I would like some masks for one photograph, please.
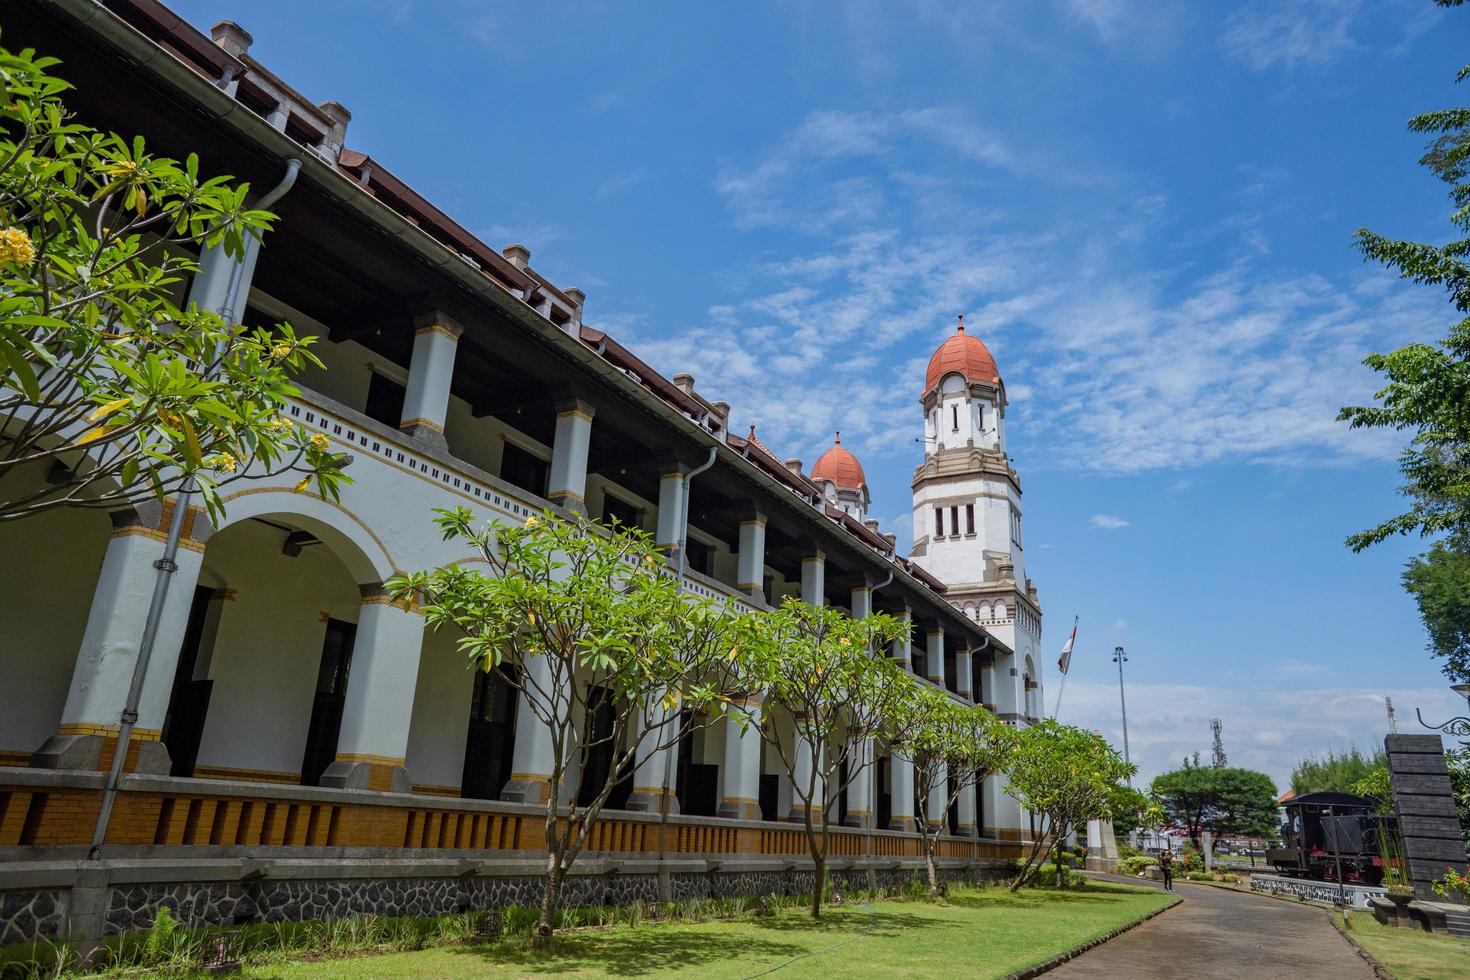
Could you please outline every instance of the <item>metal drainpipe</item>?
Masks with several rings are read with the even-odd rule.
[[[677,741],[665,750],[665,768],[660,806],[660,856],[657,877],[661,902],[673,901],[671,879],[666,866],[667,856],[667,829],[670,807],[672,767],[679,748]],[[679,528],[678,553],[676,563],[676,586],[681,589],[685,577],[688,528],[689,494],[691,479],[712,467],[716,460],[717,450],[711,446],[707,460],[684,476]]]
[[[162,613],[177,564],[176,556],[192,493],[191,481],[186,481],[176,498],[162,556],[152,564],[157,572],[128,694],[121,716],[117,744],[110,767],[88,854],[88,860],[98,860],[114,808],[128,749],[138,716],[138,708]],[[253,251],[258,248],[258,240],[252,239],[246,243],[246,251],[234,264],[224,303],[218,313],[225,324],[232,323],[245,267]],[[289,158],[283,179],[252,208],[265,210],[286,194],[294,184],[301,166],[300,158]]]

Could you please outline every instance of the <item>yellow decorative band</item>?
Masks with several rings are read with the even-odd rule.
[[[61,735],[71,735],[98,736],[116,738],[120,733],[120,726],[108,724],[78,723],[69,723],[58,726],[57,733]],[[140,740],[159,740],[161,736],[161,731],[147,728],[135,727],[132,731],[132,738]]]
[[[213,600],[228,601],[236,601],[237,590],[228,588],[220,588],[213,591],[210,597]]]
[[[573,500],[580,503],[584,503],[584,498],[582,494],[569,490],[557,490],[548,494],[549,499],[554,501],[569,500]]]
[[[252,782],[263,782],[277,784],[299,784],[301,774],[294,772],[284,772],[215,766],[201,766],[195,768],[194,774],[197,778]]]
[[[437,324],[431,324],[419,328],[415,331],[415,335],[432,334],[439,334],[444,336],[455,342],[459,340],[459,334],[444,326]]]
[[[112,530],[110,536],[115,538],[134,535],[146,537],[159,542],[167,542],[167,532],[158,529],[132,525]],[[203,554],[205,548],[205,544],[186,537],[181,537],[178,543],[181,548]]]
[[[757,582],[742,582],[737,584],[737,589],[755,591],[763,589],[763,583]]]
[[[641,787],[636,786],[631,790],[635,794],[662,795],[669,794],[671,791],[662,786],[648,787]]]
[[[549,783],[551,777],[547,774],[525,773],[512,773],[509,781],[518,782],[530,782]]]
[[[857,809],[849,807],[847,812],[849,816],[857,815],[860,816],[870,816],[871,812],[864,809]]]
[[[336,757],[336,762],[363,763],[395,767],[400,767],[404,765],[404,758],[362,753],[339,753]]]
[[[413,784],[410,791],[415,794],[452,798],[457,798],[461,796],[461,788],[451,786],[440,786],[421,784]]]
[[[724,804],[742,804],[759,805],[759,799],[741,797],[725,796],[722,801]]]
[[[802,558],[802,564],[813,563],[818,563],[825,562],[825,555],[815,555]]]
[[[567,409],[557,413],[557,419],[572,417],[579,418],[586,421],[589,424],[593,422],[593,416],[579,409]]]
[[[444,432],[443,426],[429,419],[419,417],[415,417],[401,422],[399,426],[400,431],[406,431],[417,428],[425,428],[441,434]]]
[[[748,526],[765,527],[767,522],[763,519],[749,519],[740,521],[740,527]]]

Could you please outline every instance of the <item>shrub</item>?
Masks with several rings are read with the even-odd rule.
[[[1157,863],[1153,857],[1145,854],[1136,854],[1120,859],[1116,866],[1117,873],[1132,876],[1137,876],[1141,874],[1149,867]]]

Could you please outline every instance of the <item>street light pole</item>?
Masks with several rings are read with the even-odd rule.
[[[1122,646],[1116,646],[1112,660],[1119,665],[1120,704],[1122,716],[1125,764],[1131,764],[1128,736],[1126,712],[1126,698],[1124,684],[1124,674],[1123,665],[1128,659]],[[1128,779],[1128,783],[1131,787],[1131,775]]]

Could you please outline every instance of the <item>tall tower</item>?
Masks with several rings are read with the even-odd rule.
[[[984,674],[981,695],[1004,718],[1020,723],[1042,716],[1041,612],[1034,586],[1025,574],[1021,485],[1005,451],[1005,387],[993,357],[981,339],[967,333],[961,315],[955,333],[941,344],[929,361],[921,398],[924,415],[923,459],[913,477],[913,546],[910,558],[947,585],[946,598],[1013,650],[1014,656],[995,658]]]

